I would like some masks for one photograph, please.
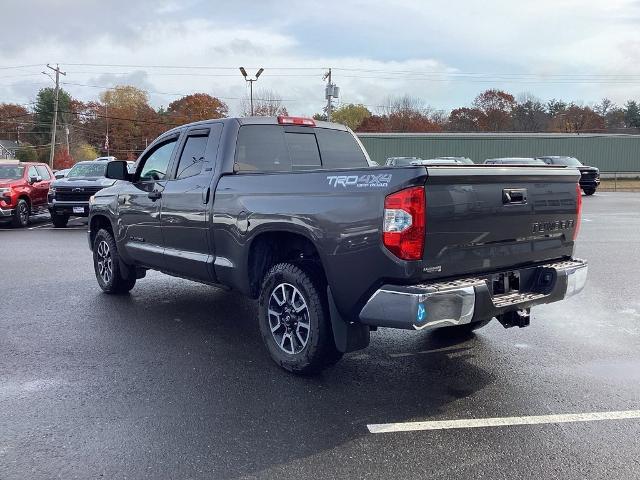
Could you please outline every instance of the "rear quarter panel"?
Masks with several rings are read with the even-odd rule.
[[[250,245],[262,232],[283,231],[298,233],[308,238],[317,248],[337,305],[343,315],[348,316],[357,313],[356,306],[366,294],[389,279],[401,279],[421,274],[421,262],[402,262],[387,252],[381,242],[381,227],[385,195],[409,186],[425,184],[426,170],[422,167],[397,169],[381,168],[283,173],[236,174],[222,176],[216,188],[212,222],[216,259],[215,264],[217,280],[248,293],[247,263]]]

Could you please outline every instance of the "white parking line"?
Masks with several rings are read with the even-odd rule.
[[[599,412],[586,413],[509,417],[504,417],[477,419],[412,422],[380,424],[371,424],[366,426],[371,433],[384,433],[418,431],[475,428],[522,425],[533,425],[611,420],[640,419],[640,410],[629,410],[625,411]]]

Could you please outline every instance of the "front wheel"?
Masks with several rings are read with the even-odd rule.
[[[55,228],[65,228],[67,225],[69,219],[69,215],[59,215],[52,213],[51,216],[52,223]]]
[[[310,266],[281,263],[272,267],[264,277],[259,302],[259,322],[262,338],[272,359],[283,368],[291,372],[305,374],[319,372],[322,368],[337,362],[342,355],[336,348],[333,337],[325,288],[320,275]]]
[[[585,195],[589,196],[593,195],[596,191],[596,188],[594,187],[586,187],[582,189]]]
[[[94,269],[97,281],[101,289],[107,293],[127,293],[133,288],[136,282],[136,277],[133,275],[125,276],[128,272],[121,271],[119,256],[115,240],[110,232],[104,229],[100,229],[96,235],[93,244],[93,253]]]
[[[13,214],[12,223],[14,227],[22,228],[27,226],[29,222],[30,214],[30,209],[28,204],[25,199],[20,199],[17,204]]]

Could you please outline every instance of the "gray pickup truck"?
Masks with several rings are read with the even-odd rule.
[[[200,282],[235,289],[259,301],[259,326],[270,356],[285,369],[301,373],[317,371],[338,361],[344,353],[368,346],[371,331],[384,327],[418,330],[444,327],[455,332],[470,332],[496,318],[506,327],[528,325],[532,305],[554,302],[581,291],[586,281],[587,262],[572,257],[580,222],[581,202],[578,170],[552,167],[498,167],[477,165],[374,167],[356,136],[344,126],[296,117],[234,118],[206,121],[178,127],[159,136],[140,157],[132,174],[124,161],[109,162],[106,177],[120,181],[96,193],[90,200],[89,240],[98,285],[107,293],[126,293],[149,268]]]

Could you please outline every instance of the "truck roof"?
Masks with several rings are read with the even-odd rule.
[[[223,123],[236,122],[242,125],[282,125],[280,124],[277,116],[271,117],[256,116],[252,117],[231,117],[219,119],[212,119],[195,122],[178,126],[166,132],[164,135],[176,132],[188,127],[191,127],[201,125],[205,125],[211,122],[221,122]],[[347,127],[341,124],[311,119],[315,124],[315,128],[326,128],[347,131]],[[301,117],[288,116],[292,118],[303,118]]]

